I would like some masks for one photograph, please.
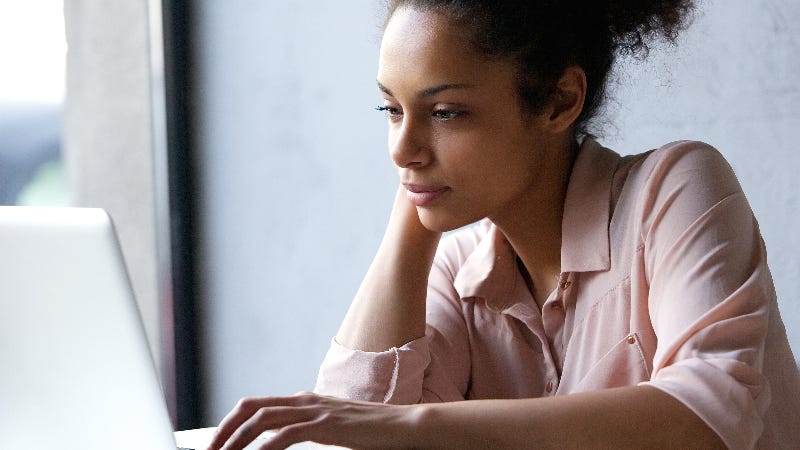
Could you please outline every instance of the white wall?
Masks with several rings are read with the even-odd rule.
[[[382,2],[371,0],[337,2],[198,1],[198,135],[203,189],[200,193],[203,265],[201,272],[206,347],[204,360],[209,425],[219,420],[240,396],[288,394],[313,387],[317,367],[377,246],[385,224],[396,179],[385,148],[385,120],[372,109],[379,101],[374,84]],[[800,353],[800,239],[797,235],[800,156],[791,146],[790,132],[800,128],[800,90],[791,77],[800,72],[799,8],[794,0],[718,0],[710,2],[676,51],[654,52],[648,64],[636,66],[622,79],[626,86],[616,93],[617,112],[609,115],[617,126],[603,142],[623,153],[633,153],[681,138],[702,139],[719,147],[730,159],[761,222],[786,324],[796,353]]]
[[[313,389],[317,369],[382,235],[396,183],[385,145],[385,117],[374,109],[379,99],[375,85],[376,61],[382,13],[373,0],[339,2],[290,2],[206,1],[198,3],[199,137],[201,160],[202,248],[206,263],[201,272],[207,349],[205,361],[210,424],[218,421],[240,396],[286,394]]]

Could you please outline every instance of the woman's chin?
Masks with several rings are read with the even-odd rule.
[[[421,224],[428,230],[443,233],[455,230],[471,224],[481,219],[482,218],[470,218],[459,216],[434,212],[426,208],[418,207],[417,210]]]

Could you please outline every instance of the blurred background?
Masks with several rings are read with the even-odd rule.
[[[66,44],[64,29],[63,7],[60,1],[51,1],[44,5],[39,2],[19,2],[0,0],[0,7],[0,108],[0,204],[27,204],[36,203],[65,204],[67,200],[60,150],[61,110],[64,95]]]
[[[107,208],[114,219],[177,429],[214,425],[241,396],[289,394],[313,388],[318,366],[382,237],[397,179],[387,154],[385,117],[373,109],[380,102],[374,82],[383,11],[381,0],[282,2],[161,0],[100,2],[91,0],[0,0],[0,203],[95,206]],[[646,62],[622,61],[624,68],[615,74],[600,141],[623,154],[636,153],[679,139],[701,139],[717,147],[731,162],[760,221],[787,331],[796,356],[800,354],[800,197],[800,154],[795,149],[794,130],[800,129],[800,57],[800,4],[792,0],[702,0],[695,22],[676,47],[655,48]]]

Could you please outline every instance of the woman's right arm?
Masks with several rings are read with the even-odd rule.
[[[344,347],[367,352],[378,352],[401,346],[425,335],[425,309],[428,278],[441,233],[430,231],[421,224],[415,207],[406,199],[405,190],[401,185],[397,192],[387,230],[376,255],[366,275],[336,336],[336,341]]]

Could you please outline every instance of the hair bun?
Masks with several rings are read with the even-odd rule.
[[[646,56],[649,51],[648,43],[656,39],[662,39],[672,43],[676,40],[679,32],[688,26],[695,4],[694,0],[610,0],[606,2],[606,16],[614,44],[621,54],[625,54]]]

